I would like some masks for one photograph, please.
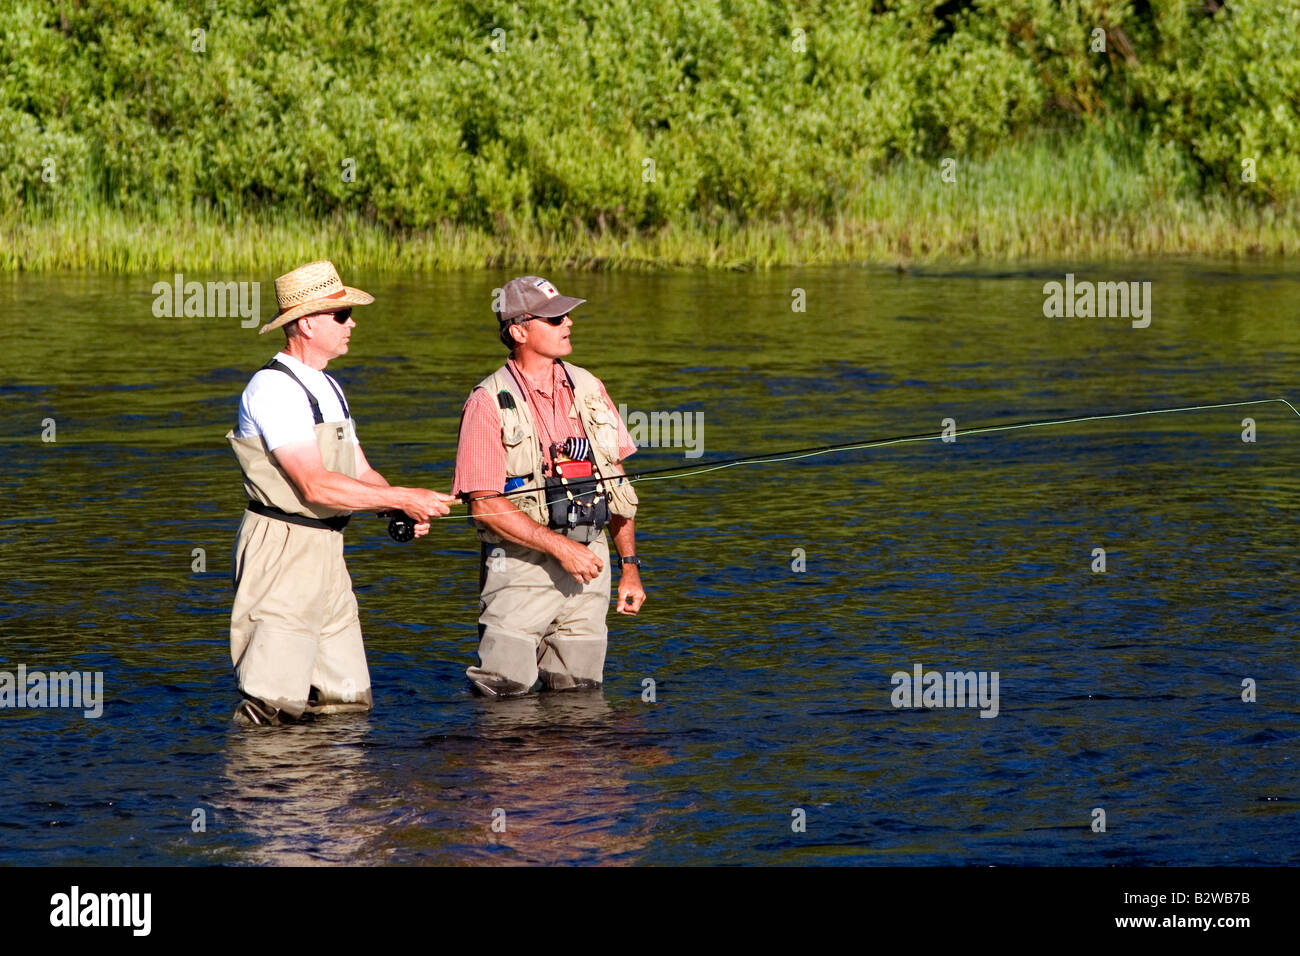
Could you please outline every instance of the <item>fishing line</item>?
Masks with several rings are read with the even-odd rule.
[[[671,478],[687,478],[741,465],[790,462],[845,451],[884,447],[905,443],[936,440],[949,436],[970,435],[1114,419],[1279,403],[1283,404],[1300,418],[1300,411],[1286,399],[1277,398],[1240,402],[1175,407],[1113,413],[1102,413],[1069,418],[1026,421],[997,425],[978,426],[950,431],[927,432],[866,441],[860,441],[765,453],[761,455],[740,457],[713,462],[677,466],[634,473],[622,476],[630,483]],[[482,501],[497,498],[507,498],[546,490],[534,487],[485,495],[475,500]],[[507,514],[512,512],[480,512],[473,517],[483,517]]]

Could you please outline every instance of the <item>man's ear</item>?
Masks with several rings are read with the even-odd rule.
[[[526,332],[521,324],[515,323],[510,326],[510,332],[511,336],[517,344],[523,344],[526,340]]]

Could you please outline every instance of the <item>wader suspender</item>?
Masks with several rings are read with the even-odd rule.
[[[351,515],[342,515],[327,519],[318,519],[289,513],[257,501],[249,500],[247,508],[255,513],[302,526],[327,529],[341,532],[349,522]],[[314,395],[287,365],[273,358],[262,368],[280,371],[286,374],[302,388],[308,399],[315,425],[323,424],[323,416],[318,401]],[[335,393],[346,418],[350,419],[350,410],[339,389],[330,376],[324,375]]]
[[[308,399],[315,424],[323,424],[323,415],[320,409],[318,401],[314,395],[287,365],[273,358],[262,368],[280,371],[286,374],[302,388]],[[330,376],[322,372],[338,399],[346,419],[350,419],[350,410],[339,389]]]

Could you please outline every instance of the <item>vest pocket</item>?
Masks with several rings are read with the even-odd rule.
[[[515,422],[513,426],[503,424],[502,439],[505,451],[505,461],[507,477],[525,477],[531,479],[534,473],[533,451],[528,441],[528,431],[521,423]]]
[[[619,437],[616,417],[602,397],[597,394],[588,394],[585,398],[586,408],[591,425],[591,440],[600,446],[600,450],[611,463],[619,462]]]
[[[503,420],[502,441],[504,446],[507,483],[514,478],[520,478],[527,485],[535,484],[535,440],[526,425],[515,416],[510,414],[509,420]],[[545,492],[515,496],[510,499],[516,507],[540,523],[545,524]]]

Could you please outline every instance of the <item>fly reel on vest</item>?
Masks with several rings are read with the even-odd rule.
[[[599,473],[595,471],[590,445],[586,438],[571,437],[560,443],[551,443],[551,454],[554,465],[552,473],[545,478],[546,498],[548,507],[549,527],[561,531],[590,525],[598,531],[609,522],[608,499]]]

